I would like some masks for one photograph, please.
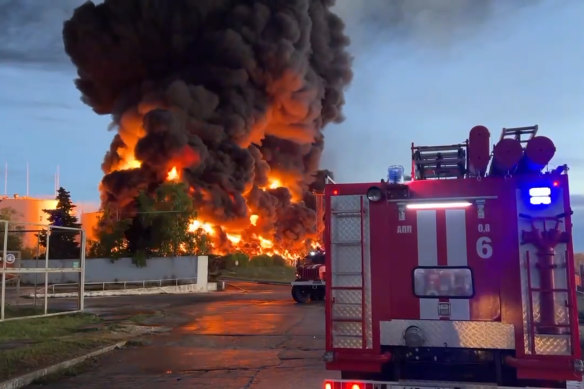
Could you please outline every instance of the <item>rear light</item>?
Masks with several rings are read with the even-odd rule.
[[[335,196],[339,194],[339,190],[338,189],[334,189],[332,192],[333,196],[334,194]]]
[[[335,386],[335,382],[329,381],[325,381],[324,385],[324,389],[363,389],[366,387],[363,385],[358,383],[352,382],[351,383],[345,382],[336,382]]]
[[[357,382],[350,380],[325,380],[323,388],[326,389],[373,389],[381,387],[377,384],[373,382]]]

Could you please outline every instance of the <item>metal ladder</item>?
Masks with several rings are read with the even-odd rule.
[[[555,254],[553,260],[547,259],[547,264],[545,257],[538,258],[535,264],[539,271],[540,287],[533,287],[531,270],[532,262],[529,251],[526,251],[527,283],[529,310],[528,330],[530,341],[530,351],[532,355],[546,355],[537,351],[536,342],[536,336],[563,336],[572,339],[572,319],[569,310],[574,303],[570,292],[573,281],[569,276],[567,267],[568,252],[565,252],[563,263],[557,263]],[[569,238],[567,234],[558,230],[560,221],[558,217],[541,217],[537,218],[530,218],[532,231],[523,231],[523,242],[531,244],[541,250],[543,255],[544,249],[550,250],[555,251],[554,247],[559,243],[566,243]],[[566,298],[563,308],[567,310],[566,323],[558,323],[556,319],[556,301],[555,297],[559,294],[564,294]],[[566,288],[555,288],[556,272],[561,266],[565,266]],[[534,294],[539,294],[539,321],[535,323],[534,306]],[[543,230],[539,229],[534,225],[533,220],[543,221]],[[545,223],[549,220],[557,222],[553,228],[547,229]],[[575,346],[570,342],[571,350]]]
[[[444,178],[461,177],[466,173],[467,157],[466,153],[467,143],[459,144],[439,146],[416,146],[412,143],[411,149],[412,155],[412,175],[415,179]]]
[[[335,343],[335,337],[343,338],[349,342],[358,338],[352,332],[346,333],[340,331],[336,331],[335,328],[344,328],[343,324],[354,324],[359,323],[361,327],[360,343],[360,347],[353,346],[348,348],[366,348],[367,343],[366,341],[365,306],[364,253],[363,241],[364,237],[364,214],[363,199],[361,196],[360,201],[360,209],[356,210],[333,210],[332,214],[334,218],[354,218],[359,223],[360,231],[360,240],[347,240],[331,241],[332,251],[336,253],[344,247],[360,247],[360,271],[334,271],[334,264],[331,270],[331,293],[333,297],[331,307],[331,319],[333,327],[333,346]],[[344,276],[351,277],[360,276],[360,286],[339,286],[335,285],[334,280]],[[335,295],[337,291],[341,292],[345,291],[349,293],[338,293],[339,297],[344,295],[351,296],[353,291],[360,293],[360,301],[353,301],[349,299],[343,299],[340,301]],[[360,315],[350,315],[341,311],[340,317],[335,315],[335,307],[344,308],[354,313],[351,308],[359,307]]]
[[[538,130],[538,125],[529,126],[512,128],[503,128],[501,133],[500,140],[507,138],[512,138],[519,141],[521,144],[525,144],[531,139],[535,136]]]

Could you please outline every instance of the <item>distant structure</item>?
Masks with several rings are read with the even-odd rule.
[[[80,221],[85,232],[86,236],[86,241],[88,242],[93,241],[97,241],[97,235],[95,231],[98,224],[99,219],[102,213],[103,212],[98,211],[94,212],[84,212],[81,214]]]
[[[58,201],[54,199],[47,199],[27,197],[22,197],[16,194],[11,197],[5,196],[0,196],[0,210],[9,209],[15,211],[11,221],[15,223],[25,223],[48,224],[48,216],[42,209],[55,209]],[[23,247],[28,248],[33,248],[37,246],[37,239],[36,235],[41,226],[39,225],[24,225],[20,226],[25,230],[22,234]]]

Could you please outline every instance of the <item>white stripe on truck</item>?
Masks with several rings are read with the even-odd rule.
[[[438,262],[437,243],[437,235],[436,210],[417,210],[417,237],[418,259],[418,266],[437,266]],[[419,298],[420,308],[420,319],[439,319],[438,312],[438,299]]]
[[[464,209],[451,209],[446,211],[445,217],[446,221],[447,257],[447,262],[448,266],[468,266],[467,249],[466,218],[466,214]],[[451,308],[450,320],[470,320],[470,299],[449,299]]]

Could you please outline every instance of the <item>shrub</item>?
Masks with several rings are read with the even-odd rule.
[[[249,263],[249,257],[246,255],[242,253],[233,253],[235,254],[230,254],[225,256],[224,258],[225,268],[230,269],[228,268],[239,267],[247,267]]]
[[[272,256],[273,265],[276,266],[286,266],[287,264],[286,260],[283,257],[278,255],[273,255],[275,256]]]
[[[252,257],[248,263],[252,266],[269,266],[273,265],[273,260],[271,256],[263,254],[265,255],[260,255]]]

